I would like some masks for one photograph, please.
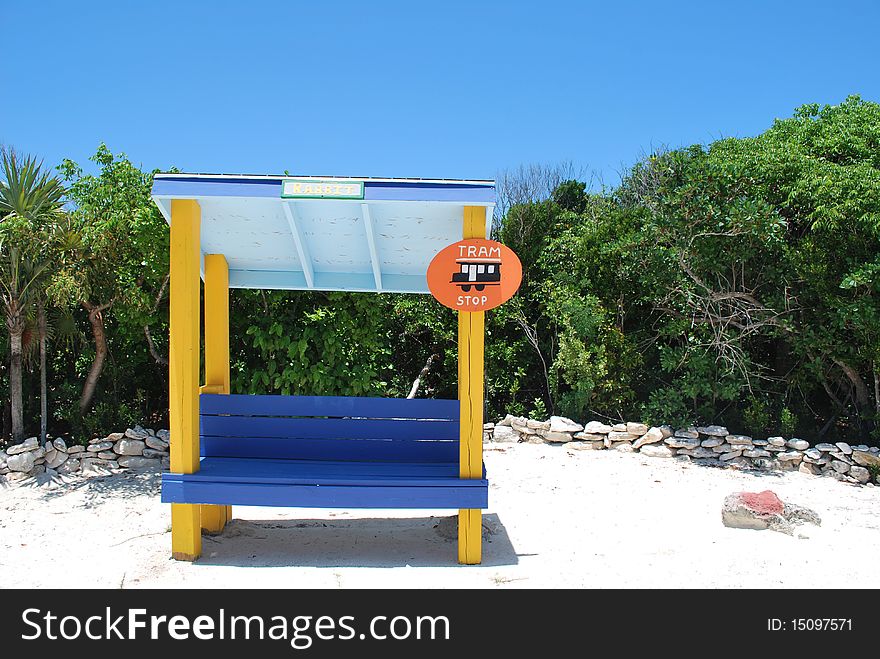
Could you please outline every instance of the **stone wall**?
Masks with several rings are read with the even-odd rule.
[[[580,450],[614,450],[622,452],[637,452],[650,457],[684,459],[708,466],[804,472],[809,474],[829,476],[845,482],[865,484],[874,481],[871,470],[880,470],[880,448],[863,445],[851,446],[843,442],[811,445],[803,439],[776,437],[761,439],[731,433],[723,426],[688,427],[676,430],[669,426],[650,426],[635,422],[609,424],[595,420],[583,425],[563,417],[555,416],[543,421],[507,415],[502,421],[484,426],[484,440],[488,442],[519,442],[561,444]],[[0,451],[0,483],[17,481],[42,474],[102,474],[121,469],[169,469],[169,431],[146,429],[136,426],[125,431],[90,440],[87,446],[75,445],[68,447],[63,439],[50,440],[43,445],[34,437]]]
[[[727,428],[721,426],[689,427],[676,430],[669,426],[651,426],[635,422],[609,424],[595,420],[583,425],[566,418],[555,416],[543,421],[507,415],[502,421],[484,426],[484,440],[491,442],[518,442],[564,444],[578,450],[614,450],[622,452],[637,452],[651,457],[684,459],[709,466],[804,472],[809,474],[829,476],[845,482],[864,484],[874,481],[871,470],[880,470],[880,448],[863,445],[851,446],[845,442],[811,444],[807,441],[795,438],[772,437],[757,439],[744,435],[730,433]]]
[[[40,445],[38,438],[32,437],[19,444],[10,446],[0,452],[0,479],[11,482],[43,474],[51,475],[80,473],[87,474],[111,473],[119,469],[167,469],[169,465],[169,446],[170,434],[168,430],[156,431],[135,426],[122,433],[113,433],[105,437],[91,439],[87,446],[77,445],[68,446],[63,439],[57,438]]]

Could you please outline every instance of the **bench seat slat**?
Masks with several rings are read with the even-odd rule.
[[[252,458],[271,459],[280,458],[312,460],[339,460],[389,462],[450,462],[459,460],[459,441],[443,440],[431,441],[356,439],[249,438],[201,437],[201,456],[208,457]]]
[[[200,464],[200,470],[192,474],[168,474],[168,480],[302,484],[379,485],[422,485],[426,486],[449,485],[451,480],[461,487],[481,487],[482,480],[459,479],[459,465],[455,463],[401,463],[276,460],[233,458],[203,458]]]
[[[184,503],[322,508],[373,509],[481,509],[488,507],[488,487],[463,487],[458,485],[440,486],[378,486],[300,485],[257,483],[230,483],[163,480],[162,503]]]
[[[265,416],[328,416],[333,417],[356,416],[376,418],[443,419],[457,421],[459,417],[459,404],[458,400],[438,399],[406,399],[363,397],[255,395],[241,394],[200,394],[200,414],[205,415],[223,414]]]
[[[451,421],[406,420],[286,418],[229,416],[200,416],[200,434],[206,436],[284,438],[373,439],[400,439],[423,440],[442,439],[457,440],[459,436],[459,423]]]

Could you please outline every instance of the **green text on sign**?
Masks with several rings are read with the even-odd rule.
[[[364,199],[364,182],[344,179],[305,179],[287,178],[282,181],[281,198],[298,198],[319,199],[323,198],[342,199]]]

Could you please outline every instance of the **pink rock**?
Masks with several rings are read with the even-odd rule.
[[[778,514],[782,514],[784,510],[784,504],[773,491],[767,490],[759,493],[745,492],[737,493],[742,503],[747,507],[757,513],[765,515]]]

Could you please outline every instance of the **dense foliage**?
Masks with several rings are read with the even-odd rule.
[[[495,236],[520,254],[524,276],[521,291],[511,302],[488,314],[486,344],[487,413],[562,414],[577,418],[642,419],[668,423],[719,422],[747,432],[877,441],[880,405],[880,106],[854,97],[837,106],[806,106],[757,137],[732,139],[654,154],[634,165],[617,188],[594,193],[576,179],[554,184],[553,192],[507,205]],[[167,226],[149,198],[150,176],[102,146],[94,158],[100,173],[89,176],[69,160],[58,169],[69,200],[63,231],[38,243],[50,269],[42,284],[53,321],[48,364],[50,431],[79,437],[137,422],[163,424],[167,403]],[[232,291],[232,387],[239,392],[406,396],[416,375],[429,363],[418,396],[456,396],[456,326],[454,314],[427,297],[304,292]],[[29,434],[38,426],[39,395],[30,326],[24,330],[25,421]],[[8,401],[10,342],[1,346],[0,394]],[[1,232],[21,231],[21,223],[4,222]],[[3,433],[11,428],[7,403]]]

